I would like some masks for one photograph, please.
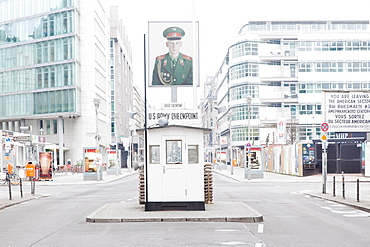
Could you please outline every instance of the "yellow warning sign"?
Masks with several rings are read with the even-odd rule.
[[[328,138],[326,134],[322,134],[321,136],[321,140],[324,141],[328,140]]]

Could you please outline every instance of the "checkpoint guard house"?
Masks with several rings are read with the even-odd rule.
[[[148,93],[145,97],[150,105],[150,109],[146,108],[146,119],[147,127],[138,131],[145,135],[146,144],[144,172],[145,176],[145,211],[174,210],[205,210],[204,187],[204,177],[203,138],[210,130],[201,127],[200,113],[197,107],[197,92],[199,84],[198,71],[198,22],[149,22],[148,29],[148,69],[149,73]],[[167,119],[168,126],[158,126],[158,119]]]
[[[207,129],[188,126],[174,125],[170,125],[163,127],[147,128],[147,164],[145,168],[146,193],[145,211],[176,210],[205,210],[204,193],[204,172],[203,149],[203,136],[211,130]]]

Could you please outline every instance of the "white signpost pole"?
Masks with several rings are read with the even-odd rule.
[[[327,174],[327,158],[328,138],[326,134],[329,128],[329,125],[326,123],[322,123],[321,126],[322,136],[321,134],[322,148],[322,168],[323,182],[323,186],[322,193],[326,194],[326,190]]]

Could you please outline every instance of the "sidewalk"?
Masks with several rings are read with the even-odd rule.
[[[361,174],[343,174],[345,183],[345,199],[343,199],[342,174],[328,174],[326,185],[326,194],[322,193],[323,182],[323,178],[322,174],[313,175],[311,176],[301,177],[270,172],[264,172],[263,178],[253,178],[249,181],[246,177],[244,168],[238,167],[233,167],[233,173],[230,166],[224,166],[220,169],[219,167],[215,167],[214,172],[242,182],[251,183],[281,182],[286,183],[292,182],[311,183],[318,183],[317,190],[308,192],[305,192],[305,194],[315,197],[340,203],[346,205],[368,212],[370,212],[370,177],[365,177]],[[357,179],[359,179],[359,201],[357,201]],[[333,186],[334,176],[335,178],[335,196],[333,196]]]
[[[137,172],[135,171],[123,168],[120,175],[107,175],[107,172],[103,172],[103,176],[102,180],[84,180],[83,173],[64,173],[66,172],[59,173],[55,173],[52,180],[48,181],[36,181],[36,191],[39,186],[63,185],[84,184],[92,184],[107,183],[135,173]],[[23,197],[20,197],[19,186],[12,186],[12,200],[9,200],[9,194],[8,185],[1,185],[0,190],[0,210],[5,208],[11,206],[30,200],[48,196],[50,195],[41,195],[37,194],[33,195],[28,191],[23,190]],[[23,186],[30,186],[30,181],[24,180],[23,182]],[[0,181],[2,183],[5,181]]]

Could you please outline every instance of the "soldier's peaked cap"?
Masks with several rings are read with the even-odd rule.
[[[169,40],[178,40],[185,36],[185,31],[182,29],[178,27],[170,27],[166,29],[165,29],[163,33],[163,36]]]

